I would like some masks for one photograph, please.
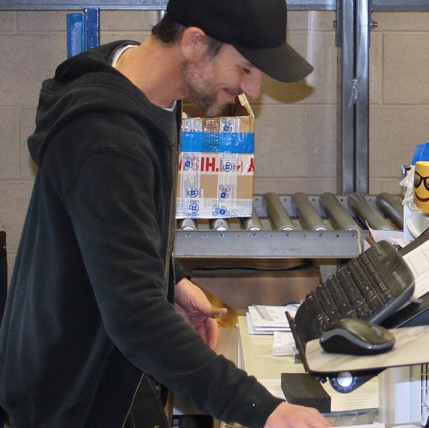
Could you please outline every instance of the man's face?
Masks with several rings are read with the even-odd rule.
[[[235,97],[243,92],[250,98],[256,98],[259,94],[261,86],[262,72],[249,63],[235,48],[227,44],[223,44],[218,54],[214,56],[208,53],[199,61],[188,60],[183,63],[182,68],[182,76],[185,87],[185,98],[199,107],[208,115],[213,116],[220,114],[226,105],[234,101]]]

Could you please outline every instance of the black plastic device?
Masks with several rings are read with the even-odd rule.
[[[300,357],[306,370],[317,380],[323,382],[328,379],[335,390],[345,393],[352,391],[379,373],[379,371],[360,372],[354,373],[347,372],[347,376],[341,373],[333,373],[329,375],[310,372],[305,357],[305,346],[308,341],[320,338],[324,332],[334,323],[344,318],[352,318],[372,322],[388,329],[409,326],[429,325],[429,293],[419,297],[418,303],[408,303],[414,291],[414,277],[403,256],[418,247],[429,239],[429,228],[408,245],[398,250],[389,243],[381,241],[344,265],[316,289],[308,294],[294,317],[286,313]]]
[[[326,330],[322,334],[319,340],[321,347],[327,352],[340,354],[363,355],[373,355],[383,353],[389,351],[394,347],[395,341],[395,337],[391,331],[377,324],[363,320],[350,318],[350,319],[345,318],[333,324]]]

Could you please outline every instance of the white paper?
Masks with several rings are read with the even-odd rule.
[[[375,242],[380,242],[378,241],[384,240],[389,242],[394,245],[398,245],[402,247],[409,243],[409,241],[405,240],[403,231],[381,230],[377,230],[369,228],[370,233]]]
[[[407,254],[403,256],[404,259],[410,268],[414,276],[415,280],[415,288],[413,296],[413,299],[417,299],[421,297],[426,293],[429,292],[429,240],[428,240]]]
[[[275,356],[294,355],[295,353],[295,341],[291,332],[274,331],[273,336],[273,344],[272,348],[271,355]]]
[[[298,304],[291,304],[289,305],[272,306],[268,305],[253,305],[248,307],[248,311],[246,314],[249,332],[251,334],[272,334],[276,331],[290,332],[290,327],[286,315],[286,310],[294,316],[299,306]]]

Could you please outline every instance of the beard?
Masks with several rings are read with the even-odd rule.
[[[188,101],[194,104],[202,110],[206,114],[209,116],[215,116],[220,114],[228,103],[221,105],[216,105],[218,95],[214,88],[214,85],[210,79],[203,76],[202,67],[200,68],[192,64],[188,61],[186,61],[182,64],[181,71],[186,96],[185,97]]]

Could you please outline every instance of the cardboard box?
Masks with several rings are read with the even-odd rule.
[[[240,95],[235,105],[231,105],[228,110],[218,117],[201,117],[192,105],[184,107],[185,116],[182,121],[181,140],[181,150],[179,156],[179,164],[177,190],[176,218],[203,218],[207,219],[241,217],[250,217],[252,213],[253,194],[254,158],[254,116],[250,106],[244,95]]]

